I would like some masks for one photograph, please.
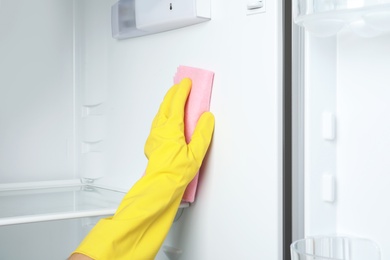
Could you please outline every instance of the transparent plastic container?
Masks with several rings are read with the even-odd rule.
[[[295,241],[291,245],[291,259],[294,260],[381,260],[380,250],[377,244],[369,239],[345,237],[313,237]]]
[[[333,11],[348,10],[353,10],[359,8],[366,8],[373,7],[385,4],[390,4],[390,0],[297,0],[296,3],[297,12],[298,16],[306,15],[325,12]]]
[[[316,36],[325,37],[331,36],[336,34],[344,28],[348,27],[357,34],[363,37],[373,37],[381,34],[390,32],[390,0],[295,0],[295,22],[299,25],[303,26],[308,31]]]

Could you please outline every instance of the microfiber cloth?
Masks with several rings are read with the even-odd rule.
[[[202,69],[184,66],[179,66],[176,73],[174,77],[174,84],[178,84],[183,78],[190,78],[192,82],[192,88],[186,103],[184,123],[185,123],[185,135],[187,143],[189,143],[194,130],[197,124],[198,119],[204,112],[209,111],[210,107],[210,102],[213,83],[214,76],[213,72]],[[199,171],[193,180],[188,185],[184,194],[182,201],[187,202],[194,202],[198,183]]]

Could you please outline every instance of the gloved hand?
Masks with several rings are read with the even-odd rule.
[[[200,167],[210,144],[214,127],[214,116],[209,112],[204,113],[199,119],[189,144],[186,143],[184,133],[184,112],[185,104],[191,88],[191,83],[190,79],[184,79],[178,84],[173,86],[166,95],[157,115],[153,121],[150,134],[145,145],[145,154],[149,160],[144,176],[136,183],[126,195],[112,218],[100,220],[80,245],[75,252],[83,254],[97,260],[153,260],[159,250],[169,230],[179,206],[184,192],[189,182],[193,179]]]

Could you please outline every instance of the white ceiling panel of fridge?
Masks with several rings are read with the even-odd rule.
[[[316,36],[327,37],[336,34],[344,28],[349,28],[357,34],[363,37],[374,37],[390,31],[390,0],[333,0],[329,1],[321,0],[300,0],[295,2],[295,22],[300,25],[305,27],[305,29]]]

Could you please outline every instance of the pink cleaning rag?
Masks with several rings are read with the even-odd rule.
[[[183,66],[179,66],[176,73],[174,77],[174,84],[178,84],[183,78],[190,78],[192,82],[192,86],[191,91],[186,104],[185,111],[185,135],[187,143],[191,141],[190,140],[199,118],[204,112],[209,111],[210,107],[210,102],[213,83],[214,73],[203,69],[196,68]],[[198,183],[199,171],[195,177],[190,183],[187,187],[183,197],[182,201],[187,202],[194,202]]]

